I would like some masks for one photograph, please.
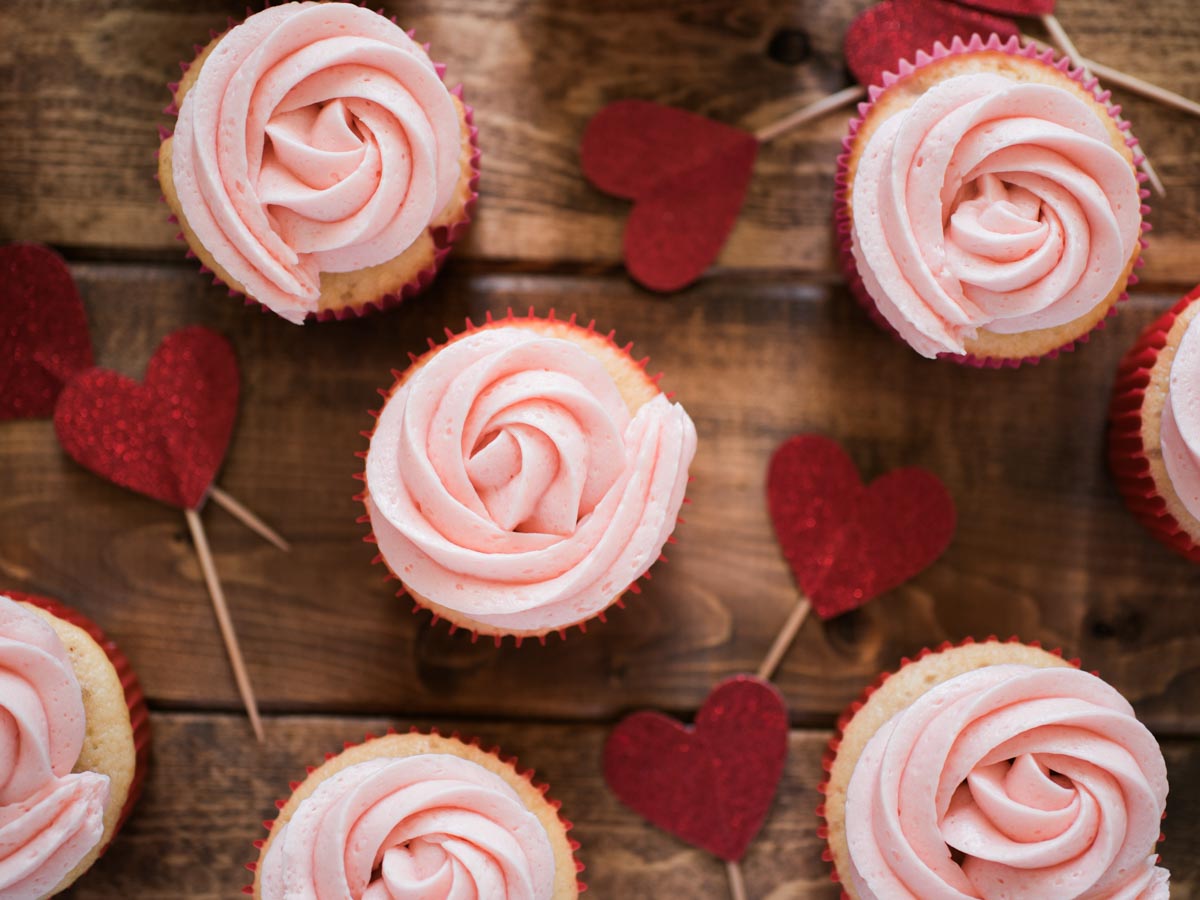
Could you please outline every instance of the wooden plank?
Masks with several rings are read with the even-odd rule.
[[[478,112],[484,158],[481,208],[463,256],[541,265],[616,265],[627,204],[590,189],[578,172],[577,142],[587,121],[605,102],[631,95],[679,105],[728,122],[756,128],[847,84],[841,53],[842,34],[865,0],[664,4],[655,0],[630,0],[617,4],[570,0],[533,10],[518,0],[424,0],[395,7],[464,85]],[[181,252],[151,179],[156,126],[170,121],[159,113],[168,99],[164,86],[212,28],[245,13],[242,0],[90,0],[9,0],[0,11],[0,134],[0,239],[35,239],[101,254],[174,259]],[[828,273],[833,270],[829,228],[834,162],[848,116],[831,115],[763,149],[740,222],[720,261],[726,267]],[[1158,0],[1130,22],[1126,4],[1105,0],[1070,0],[1058,13],[1084,54],[1195,98],[1200,98],[1195,49],[1200,43],[1200,22],[1189,0]],[[1190,151],[1200,140],[1200,121],[1120,91],[1117,95],[1168,187],[1169,199],[1155,201],[1155,240],[1145,273],[1153,280],[1178,284],[1200,281],[1200,172]]]
[[[245,739],[245,725],[237,717],[168,713],[154,715],[156,759],[144,798],[112,849],[66,897],[78,900],[118,898],[224,900],[249,880],[241,865],[255,857],[251,842],[264,834],[258,822],[275,817],[273,801],[287,795],[287,783],[347,741],[411,723],[379,719],[294,717],[267,721],[268,744],[261,748]],[[535,768],[576,826],[571,835],[581,841],[589,897],[727,897],[723,867],[716,859],[661,832],[618,803],[604,783],[599,762],[607,726],[472,722],[455,725],[437,722],[444,732],[458,727]],[[749,897],[835,899],[839,894],[820,858],[823,844],[816,834],[817,785],[823,776],[820,762],[829,734],[821,731],[793,731],[788,760],[777,798],[761,833],[743,863]],[[1200,743],[1174,740],[1163,743],[1172,785],[1162,862],[1172,871],[1172,898],[1183,900],[1200,896],[1200,865],[1193,850],[1200,840]]]
[[[294,553],[283,555],[216,508],[203,512],[258,694],[266,710],[608,719],[635,705],[693,710],[719,677],[755,668],[793,604],[792,581],[772,536],[762,492],[767,458],[792,433],[818,430],[843,440],[869,478],[900,465],[921,464],[942,475],[958,502],[961,525],[947,556],[928,571],[869,607],[829,623],[807,622],[779,674],[797,724],[827,725],[875,673],[928,644],[995,632],[1064,647],[1117,685],[1155,728],[1172,733],[1200,731],[1200,623],[1194,614],[1200,571],[1153,541],[1123,509],[1103,464],[1105,413],[1115,363],[1141,327],[1175,298],[1141,294],[1081,351],[1033,368],[996,373],[925,361],[875,328],[840,288],[808,287],[783,280],[714,280],[672,301],[652,300],[619,277],[448,276],[429,296],[368,320],[300,328],[241,306],[184,267],[75,265],[101,363],[139,376],[155,343],[172,328],[201,321],[232,338],[245,375],[241,416],[220,482],[293,541]],[[410,614],[384,584],[351,499],[373,393],[428,335],[509,306],[577,312],[635,341],[696,420],[701,440],[689,506],[670,557],[629,607],[567,640],[498,649]],[[181,513],[104,483],[62,456],[49,422],[18,422],[0,430],[0,583],[61,597],[92,614],[120,639],[158,705],[235,709],[237,700]]]

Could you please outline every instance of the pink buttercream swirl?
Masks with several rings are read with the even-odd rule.
[[[1155,865],[1154,851],[1167,796],[1166,767],[1158,744],[1117,691],[1093,675],[1075,669],[996,665],[962,674],[932,688],[886,723],[869,741],[855,767],[846,799],[846,826],[851,864],[850,879],[862,900],[952,900],[1039,897],[1087,900],[1166,900],[1168,873]]]
[[[383,758],[353,765],[324,780],[273,838],[261,871],[262,900],[491,900],[549,900],[554,891],[555,856],[544,826],[503,779],[478,764],[453,755],[429,754],[402,758]]]
[[[317,310],[321,272],[352,272],[392,260],[411,245],[450,201],[460,176],[461,129],[457,107],[425,51],[391,20],[351,3],[304,3],[267,8],[226,33],[207,59],[181,107],[173,143],[173,177],[186,222],[218,264],[254,298],[288,320],[299,321]]]
[[[982,327],[999,335],[1061,326],[1086,314],[1110,294],[1136,248],[1141,231],[1137,176],[1130,162],[1112,146],[1111,134],[1093,107],[1065,88],[1014,81],[994,73],[950,77],[923,93],[912,106],[883,121],[869,139],[853,178],[851,247],[858,270],[881,314],[921,355],[965,354],[965,345]]]
[[[603,610],[656,561],[676,522],[696,445],[695,427],[683,408],[659,394],[632,414],[602,363],[575,343],[512,325],[479,330],[444,347],[395,391],[382,410],[367,458],[368,509],[382,555],[411,592],[481,622],[516,631],[542,631],[565,627]]]
[[[1200,520],[1200,328],[1197,324],[1200,317],[1195,317],[1189,324],[1172,360],[1167,395],[1164,403],[1160,430],[1163,458],[1171,484],[1186,509],[1194,517]]]
[[[81,689],[64,646],[48,623],[7,597],[0,597],[0,898],[32,898],[47,895],[101,840],[104,830],[103,815],[109,792],[109,777],[91,772],[71,774],[83,746],[86,723]]]

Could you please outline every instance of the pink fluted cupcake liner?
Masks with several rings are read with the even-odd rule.
[[[948,48],[938,41],[929,53],[918,49],[912,62],[899,60],[896,73],[885,73],[881,85],[868,88],[868,101],[858,104],[856,115],[851,121],[838,158],[835,180],[834,228],[839,263],[852,294],[874,322],[898,340],[904,342],[878,310],[862,280],[852,253],[849,208],[849,161],[854,140],[874,103],[885,90],[903,78],[932,63],[950,56],[986,51],[1002,52],[1046,63],[1078,83],[1106,108],[1119,129],[1126,135],[1126,145],[1132,150],[1135,166],[1140,167],[1144,157],[1128,123],[1120,117],[1121,107],[1111,102],[1111,91],[1101,89],[1098,80],[1084,69],[1073,67],[1067,57],[1057,57],[1052,50],[1039,50],[1034,44],[1022,45],[1017,36],[1004,40],[993,34],[985,40],[977,34],[965,41],[956,36]],[[1016,368],[1024,364],[1037,364],[1043,359],[1052,359],[1088,341],[1092,332],[1088,332],[1041,356],[1032,356],[1021,359],[942,354],[938,358],[980,368]],[[1147,242],[1144,236],[1152,227],[1145,219],[1151,213],[1148,203],[1149,191],[1144,187],[1147,177],[1139,168],[1137,176],[1141,201],[1142,235],[1135,269],[1143,266]],[[1105,317],[1097,322],[1092,331],[1102,329],[1107,318],[1116,314],[1119,304],[1129,298],[1126,288]],[[1138,283],[1137,273],[1131,273],[1125,288]]]
[[[528,638],[534,638],[544,647],[550,634],[557,634],[562,641],[572,629],[578,629],[581,634],[586,634],[589,622],[607,623],[607,613],[614,608],[625,609],[624,591],[636,596],[641,594],[640,581],[652,581],[652,568],[626,587],[609,606],[584,620],[534,636],[529,635],[485,633],[499,648],[505,637],[512,637],[517,648]],[[472,643],[477,642],[482,633],[442,618],[437,612],[426,607],[408,592],[398,574],[392,570],[380,552],[372,558],[372,564],[382,565],[387,571],[386,580],[402,583],[396,594],[397,598],[410,598],[413,615],[429,612],[432,626],[444,621],[451,636],[461,630],[469,631]],[[486,311],[483,325],[476,325],[469,316],[465,320],[464,334],[498,323],[544,322],[559,322],[552,307],[544,317],[539,317],[532,306],[524,316],[516,315],[510,306],[506,316],[498,319]],[[411,370],[444,346],[432,338],[427,338],[428,350],[423,354],[409,353],[410,369],[392,369],[393,384],[389,387],[377,389],[385,403]],[[637,367],[645,371],[649,363],[649,356],[634,360],[631,354],[633,341],[621,346],[616,340],[616,330],[601,336],[614,348],[626,355]],[[599,335],[592,319],[586,326],[578,325],[576,314],[572,314],[565,322],[569,326],[579,328],[589,334]],[[363,463],[363,471],[354,473],[353,477],[360,482],[366,483],[365,463],[369,450],[360,450],[355,454]],[[364,489],[351,497],[355,502],[366,503],[368,491]],[[362,538],[365,543],[376,544],[377,540],[372,530]],[[371,525],[368,511],[355,520],[359,524]],[[444,332],[447,343],[460,335],[445,327]],[[359,432],[369,443],[374,433],[373,428]],[[648,379],[657,386],[664,374],[660,371]],[[661,564],[669,562],[664,548],[656,562]],[[368,415],[377,420],[381,409],[369,409]],[[677,540],[673,532],[667,539],[667,546],[676,544]],[[682,516],[677,516],[676,527],[687,522]],[[668,400],[674,397],[673,392],[664,392]],[[682,502],[686,506],[692,502],[685,496]]]
[[[117,673],[124,692],[125,701],[129,711],[135,749],[135,768],[128,795],[112,837],[113,841],[141,795],[148,772],[151,740],[151,730],[148,710],[143,689],[128,659],[96,623],[76,610],[54,599],[13,591],[4,591],[4,596],[39,607],[50,614],[83,630],[102,649]]]
[[[446,261],[454,244],[468,232],[478,198],[481,152],[478,141],[478,129],[474,122],[474,108],[465,101],[463,84],[458,84],[449,90],[462,104],[471,149],[468,185],[469,195],[459,219],[447,225],[429,226],[427,230],[434,244],[434,260],[397,291],[387,293],[362,305],[323,310],[309,314],[306,321],[324,322],[359,318],[392,308],[420,294],[430,286]],[[257,306],[262,313],[272,313],[270,309],[239,289],[228,284],[199,259],[186,241],[181,229],[174,237],[185,245],[185,258],[198,261],[200,274],[211,276],[213,286],[226,287],[229,296],[241,298],[246,306]],[[166,85],[172,99],[163,110],[164,115],[178,117],[179,111],[175,98],[180,82],[170,82]],[[209,30],[210,40],[214,40],[241,23],[230,16],[223,31]],[[173,135],[173,129],[159,125],[158,131],[159,143]],[[447,66],[442,63],[434,62],[437,74],[444,82]],[[179,62],[181,73],[188,73],[195,59]],[[179,218],[173,213],[167,216],[168,224],[179,225]],[[205,49],[204,45],[194,44],[193,49],[197,57]],[[263,9],[280,3],[265,0]],[[397,25],[397,16],[387,16],[390,21]],[[414,30],[407,30],[408,37],[415,39]],[[248,6],[246,18],[255,13]],[[423,42],[422,47],[428,53],[430,45]],[[359,0],[359,6],[367,7],[366,0]],[[156,162],[162,146],[153,154]],[[382,8],[375,11],[380,15],[386,15]],[[160,195],[160,202],[166,203],[165,197]]]
[[[522,770],[517,756],[503,756],[498,745],[485,749],[477,737],[465,738],[456,731],[447,736],[469,746],[481,750],[511,768],[545,798],[546,802],[554,809],[565,832],[573,855],[576,875],[576,889],[580,895],[587,891],[587,884],[580,878],[586,867],[577,855],[581,847],[580,841],[570,837],[575,824],[562,814],[562,802],[548,797],[549,783],[536,781],[536,774],[533,768]],[[251,843],[258,855],[253,861],[246,863],[244,868],[252,873],[257,873],[262,850],[266,843],[266,839],[258,839]],[[347,741],[343,746],[344,751],[373,740],[378,736],[368,732],[360,743]],[[425,731],[413,726],[408,733],[442,736],[436,727]],[[275,801],[276,810],[282,810],[290,799],[290,795]],[[289,789],[293,794],[303,783],[303,779],[289,782]],[[241,887],[241,893],[252,896],[255,892],[252,884]],[[264,820],[262,824],[267,833],[271,832],[274,826],[274,820]],[[322,762],[327,762],[336,757],[338,753],[326,752]],[[305,776],[311,775],[319,767],[307,765]],[[390,727],[384,735],[393,735],[399,733]]]
[[[1144,402],[1151,372],[1168,341],[1170,332],[1178,316],[1189,306],[1200,299],[1200,285],[1181,299],[1175,306],[1146,328],[1119,364],[1110,407],[1110,426],[1108,452],[1110,467],[1126,506],[1154,537],[1189,560],[1200,563],[1200,543],[1185,531],[1170,512],[1152,475],[1142,436]]]

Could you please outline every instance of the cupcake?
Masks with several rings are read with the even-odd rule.
[[[370,739],[328,759],[297,785],[269,827],[270,835],[261,847],[251,894],[258,900],[282,900],[293,897],[339,897],[357,900],[414,897],[430,900],[485,898],[496,900],[558,900],[577,897],[582,888],[576,877],[583,867],[573,859],[578,845],[566,835],[572,824],[559,817],[559,803],[546,798],[546,786],[533,783],[532,772],[519,772],[512,761],[452,737],[413,732]]]
[[[106,848],[135,804],[145,777],[149,746],[148,716],[141,689],[126,660],[92,621],[52,600],[11,592],[0,596],[0,897],[45,898],[65,890],[93,865]]]
[[[417,603],[456,626],[492,636],[541,637],[600,616],[658,560],[675,526],[696,445],[695,427],[681,406],[670,401],[644,367],[611,339],[568,321],[510,316],[468,330],[413,361],[387,392],[366,456],[364,501],[381,560]]]
[[[225,284],[291,322],[356,315],[415,293],[429,283],[454,240],[464,231],[475,196],[477,154],[470,108],[441,82],[442,67],[432,62],[424,49],[390,19],[352,3],[293,2],[265,9],[214,38],[185,69],[167,112],[178,113],[174,134],[165,137],[159,151],[158,183],[192,253]]]
[[[847,897],[859,900],[1028,897],[1163,900],[1168,897],[1168,872],[1157,866],[1156,848],[1167,795],[1166,766],[1158,744],[1119,693],[1096,676],[1039,647],[992,640],[929,652],[885,676],[843,715],[826,767],[830,777],[823,787],[829,856]]]
[[[852,290],[871,314],[922,355],[993,366],[1014,366],[1068,349],[1098,326],[1123,296],[1142,248],[1143,208],[1136,141],[1091,76],[1018,41],[974,37],[967,44],[956,38],[949,49],[937,43],[931,55],[918,52],[916,65],[900,62],[898,75],[886,75],[851,125],[839,163],[836,219],[843,267]]]
[[[1158,539],[1193,561],[1200,562],[1200,323],[1200,287],[1196,288],[1164,315],[1148,327],[1121,362],[1113,391],[1109,453],[1112,470],[1127,506]]]

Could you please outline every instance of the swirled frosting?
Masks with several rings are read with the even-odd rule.
[[[411,592],[480,622],[515,631],[548,630],[574,624],[602,610],[656,561],[676,522],[696,444],[695,428],[683,408],[659,394],[631,415],[616,385],[600,361],[575,343],[513,325],[476,331],[444,347],[395,391],[382,410],[367,456],[368,509],[381,553]]]
[[[965,344],[982,328],[997,334],[1012,334],[1064,325],[1088,313],[1111,293],[1132,255],[1140,236],[1140,202],[1136,177],[1130,162],[1112,146],[1110,134],[1094,107],[1063,87],[1019,82],[994,74],[968,74],[945,79],[921,95],[912,106],[883,121],[869,139],[852,179],[852,252],[865,286],[885,319],[922,355],[965,354]]]
[[[428,754],[401,758],[381,758],[351,766],[326,779],[298,807],[292,817],[272,839],[261,873],[262,900],[365,900],[550,900],[556,872],[553,848],[542,824],[503,779],[474,762],[453,755]]]
[[[996,665],[968,672],[937,685],[891,719],[870,739],[852,773],[846,800],[846,825],[853,883],[859,898],[873,900],[1041,897],[1146,900],[1167,900],[1167,871],[1156,867],[1154,851],[1167,796],[1166,767],[1158,744],[1117,691],[1093,675],[1075,669]]]
[[[1200,326],[1196,325],[1200,317],[1195,317],[1189,324],[1177,348],[1171,367],[1167,394],[1163,408],[1160,433],[1163,458],[1171,484],[1186,509],[1194,517],[1200,520]]]
[[[299,321],[317,309],[321,272],[351,272],[391,260],[411,245],[451,199],[460,175],[461,129],[456,105],[424,50],[392,21],[356,4],[288,3],[256,13],[221,37],[181,104],[172,150],[173,181],[187,224],[218,264],[254,298],[288,320]]]
[[[7,597],[0,597],[0,898],[34,898],[50,893],[103,837],[103,812],[109,796],[109,777],[91,772],[71,774],[83,746],[86,722],[81,689],[64,646],[48,623]]]

